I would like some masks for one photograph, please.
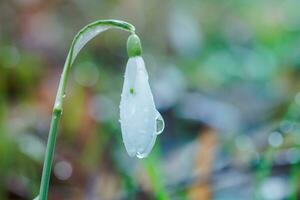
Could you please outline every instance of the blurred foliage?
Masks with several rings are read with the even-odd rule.
[[[84,25],[97,19],[113,18],[126,20],[135,25],[142,40],[151,86],[154,92],[155,100],[165,120],[166,128],[150,157],[142,161],[128,157],[123,147],[118,119],[118,106],[127,56],[125,45],[127,35],[116,30],[107,32],[96,38],[83,49],[74,66],[68,89],[59,135],[50,188],[50,199],[223,199],[299,199],[300,155],[300,92],[299,72],[300,66],[300,2],[296,0],[253,1],[237,0],[218,1],[214,0],[167,1],[125,0],[104,1],[88,0],[49,1],[33,0],[0,1],[0,199],[32,199],[37,193],[54,97],[67,50],[76,32]]]

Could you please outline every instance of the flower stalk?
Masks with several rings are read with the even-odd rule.
[[[73,63],[76,57],[85,44],[97,35],[111,28],[115,28],[127,31],[131,33],[135,33],[135,27],[127,22],[115,20],[99,20],[86,26],[78,32],[74,39],[72,43],[67,57],[64,66],[62,74],[60,80],[56,97],[54,105],[48,139],[45,155],[42,175],[40,187],[39,195],[36,199],[43,200],[47,200],[52,165],[55,148],[57,135],[58,126],[62,115],[63,109],[63,100],[65,97],[65,93],[68,77]]]

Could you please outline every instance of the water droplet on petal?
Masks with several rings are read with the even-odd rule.
[[[160,113],[158,112],[157,111],[156,124],[156,134],[158,135],[162,133],[164,129],[165,126],[164,121]]]
[[[144,158],[149,154],[137,152],[137,155],[136,153],[137,158],[142,159]]]

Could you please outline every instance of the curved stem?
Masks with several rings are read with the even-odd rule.
[[[65,96],[65,91],[69,74],[72,64],[79,52],[86,43],[97,35],[106,30],[110,28],[116,28],[120,29],[134,33],[135,31],[134,26],[126,22],[115,20],[100,20],[89,24],[79,31],[75,37],[72,43],[67,57],[64,66],[62,74],[60,80],[56,97],[54,105],[51,123],[49,133],[44,162],[42,175],[39,195],[38,200],[47,200],[48,193],[49,183],[51,172],[52,164],[55,148],[57,135],[57,131],[58,127],[61,117],[63,109],[63,99]]]

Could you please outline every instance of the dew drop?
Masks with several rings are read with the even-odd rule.
[[[156,123],[156,134],[158,135],[162,133],[164,129],[165,126],[164,121],[161,115],[159,115],[161,114],[157,112]]]
[[[136,157],[140,159],[142,159],[146,157],[148,155],[146,154],[142,154],[144,153],[137,152]]]

